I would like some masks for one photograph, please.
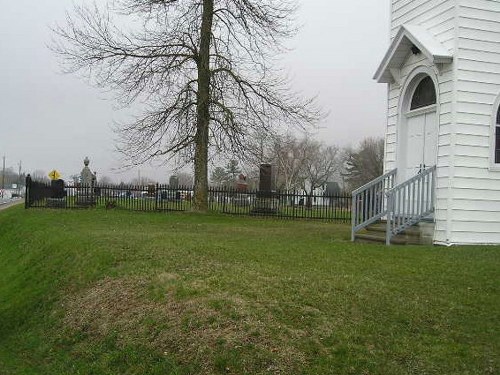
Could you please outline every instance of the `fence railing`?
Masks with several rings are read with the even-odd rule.
[[[379,220],[386,215],[387,211],[386,192],[394,187],[397,169],[395,169],[358,188],[352,192],[352,225],[351,238],[354,242],[356,232]]]
[[[435,204],[435,189],[436,165],[419,173],[419,174],[387,191],[387,217],[386,244],[389,245],[392,237],[409,227],[417,223],[434,212]]]
[[[192,208],[193,186],[173,186],[158,184],[144,186],[134,185],[101,185],[89,186],[67,185],[58,187],[51,183],[36,181],[27,178],[27,186],[25,208],[34,208],[80,209],[92,207],[109,209],[114,208],[141,211],[187,211]],[[236,189],[210,187],[208,193],[208,202],[210,211],[236,215],[268,216],[286,219],[300,218],[309,219],[319,219],[340,222],[351,222],[351,195],[346,193],[331,195],[319,194],[311,195],[298,191],[287,192],[279,191],[264,194],[258,191],[240,191]]]

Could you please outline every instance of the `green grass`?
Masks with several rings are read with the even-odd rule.
[[[118,210],[25,210],[15,207],[0,212],[0,374],[361,374],[497,374],[500,370],[500,247],[393,247],[349,243],[349,227],[329,223],[290,221],[182,213],[141,213]]]

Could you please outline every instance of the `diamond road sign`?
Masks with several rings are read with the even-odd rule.
[[[57,170],[52,170],[48,175],[51,180],[56,180],[60,179],[61,175],[60,174]]]

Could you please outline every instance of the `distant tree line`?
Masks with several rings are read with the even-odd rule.
[[[365,138],[355,147],[347,147],[343,148],[333,145],[328,145],[309,136],[298,137],[292,134],[286,134],[278,137],[264,137],[253,141],[252,152],[221,162],[222,165],[214,165],[210,174],[210,184],[215,187],[235,187],[240,174],[245,175],[245,181],[249,189],[257,189],[259,182],[259,165],[264,163],[273,165],[274,183],[276,190],[287,191],[301,190],[311,197],[317,188],[325,188],[328,182],[336,182],[342,190],[349,192],[367,183],[383,174],[384,139],[380,138]],[[194,174],[184,170],[173,172],[168,182],[172,186],[173,180],[177,186],[194,186]],[[5,186],[24,181],[25,173],[20,176],[11,168],[7,168],[5,175]],[[146,176],[134,178],[128,181],[122,181],[119,185],[135,185],[144,186],[159,182]],[[47,172],[36,170],[31,173],[32,179],[48,182]],[[104,176],[98,176],[98,184],[107,185],[113,184],[111,178]],[[76,174],[69,177],[74,183],[78,183],[80,176]]]
[[[336,182],[346,191],[351,191],[383,174],[383,164],[384,142],[383,138],[367,138],[361,141],[358,146],[342,148],[334,145],[328,145],[309,136],[298,137],[292,134],[287,134],[282,136],[255,140],[253,152],[244,156],[239,160],[231,159],[223,166],[216,166],[212,169],[210,180],[211,186],[230,187],[234,185],[240,173],[246,174],[248,186],[255,189],[258,185],[259,171],[258,164],[267,163],[273,165],[274,180],[276,189],[284,191],[302,190],[308,195],[312,195],[315,190],[321,187],[325,187],[328,182]]]
[[[0,189],[3,185],[6,188],[11,188],[13,184],[19,185],[17,184],[24,185],[26,177],[26,174],[23,172],[20,174],[12,168],[8,167],[3,171],[1,167],[0,170]]]

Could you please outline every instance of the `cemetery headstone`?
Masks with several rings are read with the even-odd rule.
[[[64,186],[64,180],[60,179],[56,179],[58,180],[52,180],[51,183],[52,194],[51,198],[54,198],[59,199],[63,198],[67,195],[66,194]]]
[[[179,179],[176,175],[172,175],[169,180],[169,187],[176,188],[178,187],[179,183]]]
[[[272,164],[261,164],[259,168],[260,173],[259,180],[259,190],[256,197],[251,213],[257,215],[275,215],[278,211],[278,200],[276,195],[273,190],[273,181]]]
[[[341,190],[339,185],[338,182],[327,182],[326,185],[326,190],[325,192],[327,196],[334,196],[340,194],[340,190]]]
[[[248,188],[247,178],[245,175],[241,174],[240,174],[236,182],[236,190],[239,192],[246,192]]]
[[[261,164],[259,170],[260,168],[259,185],[259,191],[261,192],[265,192],[269,193],[273,190],[272,177],[272,165],[268,164]]]
[[[52,170],[48,175],[51,180],[49,191],[49,195],[46,200],[46,206],[50,208],[62,208],[66,207],[66,194],[64,186],[64,180],[60,179],[60,173],[56,170]]]
[[[89,167],[90,160],[85,156],[84,163],[84,167],[80,174],[80,185],[77,190],[77,197],[76,204],[79,206],[87,207],[95,205],[96,201],[95,193],[94,188],[96,184],[96,174],[92,173]]]

